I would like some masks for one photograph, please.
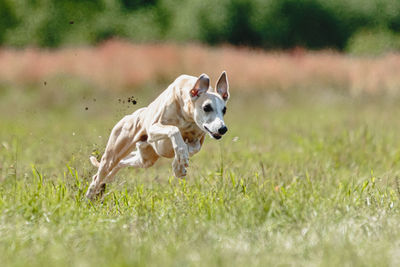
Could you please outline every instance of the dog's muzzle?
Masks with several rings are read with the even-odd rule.
[[[207,132],[209,132],[212,137],[218,140],[223,137],[221,136],[224,135],[228,130],[226,126],[224,126],[218,129],[218,133],[214,133],[211,131],[205,126],[203,127],[205,128]]]

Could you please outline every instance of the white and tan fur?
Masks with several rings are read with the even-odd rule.
[[[181,75],[149,105],[136,111],[132,114],[126,116],[113,127],[104,153],[99,163],[94,156],[90,158],[92,164],[98,168],[86,194],[87,198],[91,199],[103,191],[106,183],[111,181],[120,168],[128,166],[142,168],[147,168],[153,165],[159,157],[174,158],[172,166],[175,177],[185,177],[189,161],[189,157],[196,153],[200,150],[205,138],[206,132],[215,139],[219,139],[227,131],[223,116],[226,109],[225,105],[229,98],[229,86],[225,70],[221,75],[214,89],[210,87],[210,81],[207,75],[203,74],[198,77]]]

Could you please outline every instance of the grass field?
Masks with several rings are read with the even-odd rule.
[[[86,203],[84,193],[95,170],[89,163],[88,155],[102,153],[111,127],[124,115],[146,104],[162,90],[162,86],[124,93],[97,90],[94,86],[78,80],[61,78],[41,85],[0,85],[0,261],[2,266],[307,266],[398,266],[400,262],[400,177],[400,106],[396,95],[360,95],[354,98],[344,90],[315,89],[282,91],[246,92],[232,84],[232,100],[228,105],[226,120],[230,132],[220,141],[207,139],[202,150],[191,159],[188,176],[184,181],[173,178],[169,160],[161,160],[149,170],[123,169],[109,187],[103,203]],[[132,94],[137,101],[136,106],[124,101]]]

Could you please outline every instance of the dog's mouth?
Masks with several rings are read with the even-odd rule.
[[[211,131],[205,126],[204,127],[205,129],[213,138],[218,140],[219,139],[222,137],[220,134],[216,133],[214,133]]]

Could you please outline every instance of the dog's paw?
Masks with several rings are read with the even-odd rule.
[[[178,178],[182,178],[186,176],[187,172],[186,167],[182,165],[176,163],[175,159],[172,165],[174,174],[174,176]]]
[[[176,154],[173,162],[172,165],[175,177],[180,178],[186,176],[187,172],[186,167],[188,167],[189,163],[189,154],[187,150],[188,149],[180,148],[179,148]]]
[[[93,200],[95,195],[96,195],[94,186],[90,186],[87,191],[85,195],[88,200]]]
[[[97,186],[96,184],[91,184],[88,189],[85,196],[88,200],[92,201],[96,199],[98,199],[102,197],[104,193],[106,188],[106,184],[104,183],[102,184]]]

